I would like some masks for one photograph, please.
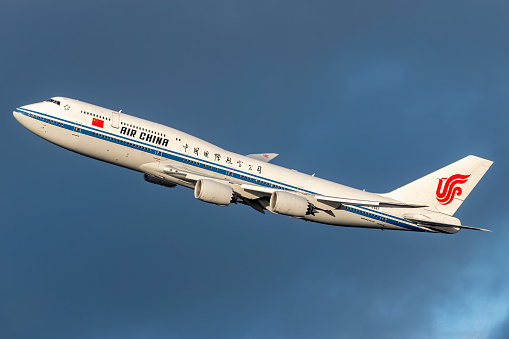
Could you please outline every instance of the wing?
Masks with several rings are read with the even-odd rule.
[[[387,207],[408,208],[416,208],[427,207],[422,205],[417,205],[407,204],[389,200],[385,201],[363,200],[334,197],[310,194],[304,194],[308,201],[318,208],[324,210],[331,210],[340,208],[342,205],[365,206]],[[280,189],[270,188],[255,185],[245,184],[241,184],[240,187],[245,191],[260,197],[269,196],[274,192]]]
[[[158,162],[152,162],[141,166],[140,169],[145,173],[153,175],[162,179],[166,179],[181,185],[188,187],[193,188],[197,181],[201,179],[207,179],[222,183],[231,187],[235,193],[237,201],[243,203],[252,207],[263,214],[269,203],[271,194],[281,189],[265,187],[257,185],[236,183],[226,178],[222,179],[204,174],[195,170],[172,164],[173,165],[162,164]],[[412,208],[425,207],[420,205],[411,205],[402,203],[389,199],[377,201],[375,200],[363,200],[344,198],[302,193],[298,193],[306,198],[311,205],[317,209],[325,211],[329,211],[340,208],[343,205],[366,206],[389,207]]]
[[[161,184],[162,181],[164,186],[170,187],[169,184],[173,183],[185,186],[190,188],[194,188],[197,182],[202,179],[212,180],[231,187],[234,193],[234,198],[233,202],[237,203],[239,202],[247,205],[259,212],[264,214],[264,211],[269,204],[269,199],[271,192],[258,191],[247,189],[253,185],[244,185],[232,182],[228,178],[223,179],[210,176],[194,170],[180,166],[164,164],[156,162],[140,165],[140,170],[144,172],[145,180],[155,183]],[[260,190],[264,188],[260,186],[257,186]],[[147,180],[147,175],[150,176],[150,180]]]
[[[246,155],[246,156],[251,158],[257,160],[265,162],[269,162],[270,161],[279,155],[280,154],[272,153],[263,153],[259,154],[252,154]]]
[[[199,172],[194,170],[182,167],[181,166],[169,165],[158,162],[150,162],[152,163],[147,163],[140,166],[140,170],[145,173],[161,177],[167,179],[172,180],[176,180],[178,184],[186,183],[194,185],[196,181],[206,178],[215,180],[219,180],[218,179]]]

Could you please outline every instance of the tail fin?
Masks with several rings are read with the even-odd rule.
[[[426,209],[437,211],[452,216],[473,189],[489,168],[493,162],[485,159],[470,155],[460,160],[406,185],[391,192],[383,195],[406,203],[430,206]]]

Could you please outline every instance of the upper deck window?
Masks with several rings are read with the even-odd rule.
[[[53,99],[49,99],[45,101],[48,102],[54,103],[58,105],[60,105],[60,101],[58,101]]]

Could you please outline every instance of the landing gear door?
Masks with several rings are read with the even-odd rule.
[[[120,114],[117,112],[112,112],[112,118],[111,123],[112,121],[112,127],[115,128],[119,128],[120,124]]]

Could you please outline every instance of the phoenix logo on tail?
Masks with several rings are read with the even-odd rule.
[[[443,205],[449,205],[453,200],[455,195],[460,196],[462,193],[462,189],[457,186],[466,183],[470,175],[455,174],[447,178],[443,178],[439,179],[439,182],[437,187],[436,196],[437,200]]]

